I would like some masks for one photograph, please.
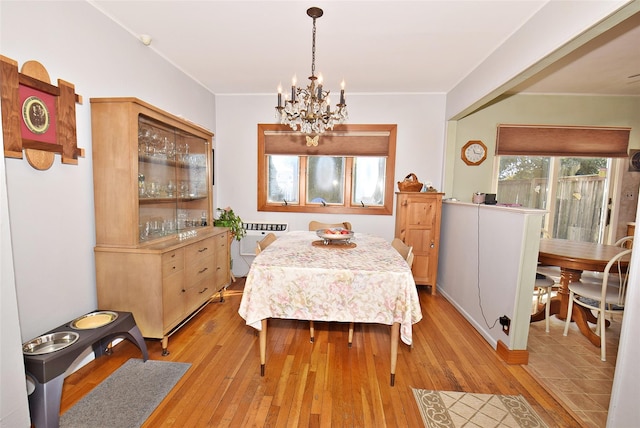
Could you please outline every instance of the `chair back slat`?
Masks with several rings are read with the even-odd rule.
[[[309,224],[309,231],[315,231],[320,229],[337,228],[343,228],[348,230],[352,230],[352,226],[350,222],[334,223],[325,223],[317,221],[311,221]]]
[[[619,253],[608,262],[603,273],[603,278],[601,300],[602,303],[606,302],[607,288],[610,287],[618,287],[618,294],[617,301],[615,304],[620,306],[624,305],[628,280],[631,267],[629,265],[625,267],[628,261],[628,257],[632,252],[631,248]],[[609,285],[609,280],[613,275],[617,275],[619,283],[614,285],[613,281]]]
[[[261,252],[277,239],[277,237],[274,233],[270,232],[261,240],[257,242],[255,251],[257,256],[260,252]]]
[[[394,249],[396,249],[409,265],[410,268],[413,263],[414,256],[412,247],[405,244],[402,240],[398,238],[394,238],[391,244]]]

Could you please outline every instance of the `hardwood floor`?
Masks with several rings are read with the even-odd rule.
[[[422,421],[410,388],[522,395],[551,428],[583,426],[568,412],[521,366],[505,364],[488,344],[475,330],[443,297],[430,295],[426,287],[418,287],[424,319],[414,326],[414,347],[399,345],[395,387],[389,386],[390,348],[390,326],[357,323],[352,349],[347,348],[348,324],[316,322],[316,342],[310,344],[308,322],[276,319],[269,320],[266,369],[265,377],[260,377],[258,337],[237,313],[245,280],[241,277],[225,292],[225,303],[210,303],[184,327],[171,336],[169,342],[170,355],[162,357],[160,341],[147,341],[150,359],[191,363],[189,370],[145,423],[144,427],[265,426],[271,427],[322,426],[349,427],[421,427]],[[128,359],[141,357],[139,350],[127,340],[114,347],[112,355],[99,357],[68,377],[64,382],[61,409],[63,413]]]

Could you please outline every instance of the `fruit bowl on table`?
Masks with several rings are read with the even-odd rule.
[[[346,229],[338,228],[326,228],[316,230],[317,236],[322,239],[324,244],[327,245],[330,243],[335,243],[342,242],[349,243],[354,236],[354,232]]]

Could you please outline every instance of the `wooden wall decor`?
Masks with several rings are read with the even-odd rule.
[[[47,170],[52,164],[56,153],[60,153],[62,163],[78,165],[78,157],[84,157],[84,149],[77,148],[75,103],[82,104],[82,97],[76,94],[74,84],[58,79],[58,87],[51,84],[49,76],[44,66],[36,61],[27,61],[18,73],[18,62],[0,55],[0,93],[2,117],[2,125],[5,157],[22,159],[24,152],[30,165],[39,170]]]

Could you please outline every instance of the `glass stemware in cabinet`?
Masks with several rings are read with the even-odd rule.
[[[169,180],[168,184],[167,185],[167,197],[170,198],[174,198],[176,193],[177,188],[173,180]]]

